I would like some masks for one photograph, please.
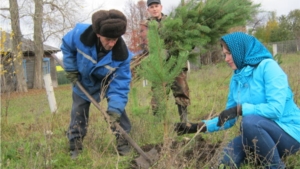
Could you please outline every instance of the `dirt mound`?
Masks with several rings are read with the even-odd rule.
[[[151,144],[145,145],[140,148],[146,152],[147,152],[154,148],[158,151],[159,157],[158,162],[151,168],[184,168],[189,167],[198,168],[202,168],[204,164],[213,163],[212,159],[216,154],[217,150],[220,148],[221,142],[215,143],[210,143],[203,138],[199,135],[194,138],[196,139],[190,140],[189,138],[185,138],[180,141],[173,141],[167,149],[166,151],[162,144]],[[135,162],[136,161],[132,161],[132,169],[137,169],[139,168]]]

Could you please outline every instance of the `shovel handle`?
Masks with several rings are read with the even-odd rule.
[[[149,157],[137,144],[127,133],[119,124],[120,123],[115,123],[115,126],[117,130],[119,130],[126,140],[134,147],[137,152],[151,164],[152,164],[152,160]],[[109,119],[109,115],[104,111],[102,111],[100,106],[98,102],[89,94],[79,81],[76,81],[76,84],[80,89],[88,98],[99,111],[103,114],[106,119]],[[58,59],[56,55],[52,54],[53,58],[64,68],[63,63]]]
[[[127,133],[119,124],[120,123],[115,123],[116,128],[117,128],[125,138],[138,152],[141,155],[151,164],[152,162],[150,158],[148,156],[137,144]],[[98,110],[104,115],[106,119],[109,119],[109,115],[104,111],[101,110],[99,103],[95,101],[95,100],[85,89],[78,80],[76,83],[76,84],[80,89],[91,101]]]

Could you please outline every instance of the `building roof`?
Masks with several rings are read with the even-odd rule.
[[[10,52],[12,44],[11,46],[12,40],[11,42],[10,34],[4,31],[0,31],[1,36],[1,40],[2,42],[2,38],[6,40],[5,41],[3,47],[0,43],[0,51],[3,52]],[[23,38],[21,39],[22,43],[22,51],[25,52],[33,52],[34,50],[34,41],[33,41],[29,39]],[[58,48],[47,45],[43,44],[44,52],[51,53],[56,53],[60,51],[62,51]],[[3,34],[4,33],[6,34]]]

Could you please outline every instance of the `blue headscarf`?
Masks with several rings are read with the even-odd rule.
[[[251,66],[255,66],[259,64],[262,60],[269,58],[273,58],[272,55],[266,48],[263,44],[254,37],[246,34],[242,32],[235,32],[226,35],[222,37],[222,39],[227,45],[232,55],[234,62],[237,67],[236,73],[240,72],[240,70],[246,66],[250,65]]]

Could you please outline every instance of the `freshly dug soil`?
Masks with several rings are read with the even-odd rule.
[[[147,152],[154,148],[157,150],[160,158],[163,157],[163,159],[159,159],[158,163],[152,168],[165,168],[167,165],[171,168],[184,168],[192,165],[193,168],[202,168],[204,163],[210,165],[210,163],[213,163],[213,158],[220,147],[221,142],[213,144],[214,143],[209,143],[199,135],[188,145],[188,138],[184,139],[180,141],[173,141],[168,150],[169,151],[163,151],[163,144],[149,144],[140,147],[146,152]],[[140,167],[132,160],[132,169],[137,169]]]

